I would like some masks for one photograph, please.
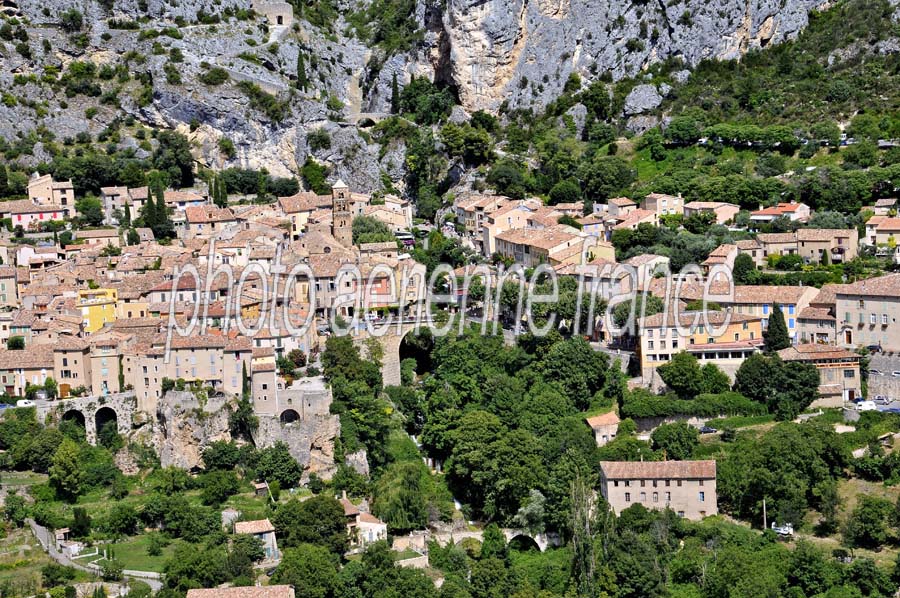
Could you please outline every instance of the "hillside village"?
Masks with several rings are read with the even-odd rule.
[[[0,0],[0,598],[890,598],[900,594],[900,104],[900,9],[894,0],[667,3],[270,0]]]
[[[380,198],[355,192],[336,180],[329,196],[302,191],[266,204],[234,202],[211,186],[187,191],[116,187],[101,190],[102,224],[86,227],[78,220],[72,183],[36,175],[28,182],[27,198],[2,203],[10,230],[2,244],[0,381],[9,412],[35,407],[40,419],[80,425],[91,444],[119,437],[148,441],[175,402],[201,399],[200,410],[211,411],[243,399],[257,422],[253,440],[258,448],[285,446],[302,468],[304,482],[330,479],[338,470],[325,454],[295,436],[324,432],[329,447],[336,439],[331,393],[320,373],[334,322],[364,308],[360,326],[392,316],[402,321],[420,311],[427,295],[423,285],[408,285],[409,271],[425,279],[426,265],[415,260],[423,232],[410,204],[391,195]],[[635,328],[617,331],[612,311],[599,310],[580,333],[597,353],[615,357],[629,373],[628,389],[681,390],[666,371],[683,357],[724,377],[724,389],[739,385],[742,365],[772,351],[771,327],[780,326],[783,346],[773,349],[784,363],[810,366],[818,385],[799,410],[842,409],[849,422],[866,408],[890,413],[900,408],[900,370],[874,369],[876,359],[891,365],[900,351],[900,273],[822,285],[729,283],[724,274],[744,277],[790,258],[804,265],[857,263],[865,253],[888,270],[896,258],[877,249],[895,245],[877,236],[891,216],[874,216],[876,233],[860,238],[856,229],[809,228],[809,206],[791,203],[751,212],[744,239],[717,247],[700,266],[697,277],[678,285],[679,298],[664,311],[654,307],[672,294],[668,257],[644,253],[619,262],[622,230],[639,233],[675,217],[734,227],[740,207],[723,203],[684,202],[681,197],[654,193],[638,202],[622,197],[595,204],[587,216],[581,203],[546,206],[537,198],[519,200],[473,193],[457,198],[441,231],[425,232],[424,248],[446,235],[466,251],[471,265],[454,270],[461,291],[441,309],[477,320],[489,302],[470,293],[473,275],[487,285],[505,268],[546,266],[606,301],[624,292],[634,297]],[[622,463],[618,459],[600,463],[600,491],[616,514],[634,504],[671,509],[684,518],[699,520],[718,513],[715,461]],[[660,422],[679,421],[678,411],[662,410],[668,419],[640,417],[627,402],[617,410],[584,418],[599,447],[614,446],[624,418],[635,417],[638,438],[649,438]],[[155,436],[162,463],[197,469],[225,430],[207,428],[196,446],[172,450],[173,438]],[[346,499],[342,499],[351,545],[362,547],[387,537],[389,525]],[[255,535],[267,545],[264,562],[280,562],[275,526],[266,519],[234,524],[234,532]],[[271,302],[267,294],[281,267],[308,266],[297,287]],[[170,222],[169,236],[157,240],[151,227],[130,228],[132,214],[147,220],[154,208]],[[415,532],[401,542],[415,559],[428,553],[426,541]],[[168,338],[168,329],[196,317],[204,332]],[[797,225],[792,232],[759,232],[774,216]],[[86,547],[66,534],[58,539],[60,550],[74,557]],[[362,276],[353,289],[341,272],[344,266],[357,267]],[[360,475],[370,473],[364,449],[360,459],[345,456]],[[297,334],[285,319],[313,322]],[[704,432],[718,432],[696,417],[687,419]],[[268,497],[270,480],[260,478],[255,487]],[[744,413],[732,404],[716,415]],[[199,277],[174,274],[194,266]],[[650,479],[655,491],[634,490]],[[698,305],[706,310],[704,323],[697,324]],[[377,364],[386,377],[391,358]],[[252,333],[236,325],[245,318]],[[231,266],[230,277],[217,271]]]

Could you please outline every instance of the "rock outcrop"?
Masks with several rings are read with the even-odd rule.
[[[559,95],[570,73],[576,72],[587,82],[607,72],[615,79],[635,75],[652,63],[678,57],[689,67],[706,58],[736,58],[752,48],[759,48],[793,37],[807,25],[809,11],[825,4],[822,0],[760,0],[707,2],[641,2],[625,3],[608,0],[447,0],[441,42],[447,50],[445,74],[457,89],[463,106],[470,111],[480,109],[495,110],[505,100],[512,107],[542,106]]]

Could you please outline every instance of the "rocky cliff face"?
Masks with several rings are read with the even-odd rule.
[[[142,431],[141,439],[151,444],[156,449],[163,467],[172,466],[188,469],[202,467],[202,452],[212,442],[233,440],[229,431],[229,410],[224,399],[211,398],[202,402],[189,392],[170,392],[159,403],[154,426]],[[324,479],[330,479],[336,468],[334,462],[334,440],[340,433],[340,418],[335,415],[313,416],[290,424],[283,424],[275,417],[259,417],[259,427],[254,436],[256,446],[260,448],[271,446],[279,441],[287,444],[291,454],[305,469],[306,474],[316,473]]]
[[[677,57],[690,67],[707,58],[737,58],[745,52],[793,37],[808,23],[808,12],[826,3],[820,0],[726,0],[719,2],[645,0],[627,3],[605,0],[448,0],[443,16],[442,40],[449,52],[447,75],[457,88],[463,105],[469,110],[495,110],[505,100],[513,107],[541,106],[559,95],[570,73],[578,73],[583,81],[590,81],[608,73],[615,79],[635,75],[651,63]]]
[[[0,40],[0,89],[27,102],[0,102],[0,135],[7,139],[44,127],[60,141],[87,132],[94,137],[124,115],[153,128],[176,128],[189,135],[198,162],[213,167],[265,167],[275,176],[294,176],[309,156],[330,168],[330,177],[343,179],[355,189],[371,192],[381,188],[383,172],[397,184],[403,173],[403,148],[382,148],[355,125],[362,115],[387,111],[393,74],[404,84],[416,75],[452,84],[466,110],[496,110],[502,105],[539,108],[558,96],[571,73],[578,73],[583,85],[601,78],[634,76],[654,62],[677,58],[689,67],[706,58],[728,58],[793,37],[807,24],[808,12],[827,0],[638,0],[628,3],[606,0],[418,0],[414,18],[425,34],[413,50],[388,56],[350,36],[343,15],[326,32],[301,20],[288,27],[269,26],[263,17],[241,21],[222,12],[250,9],[252,0],[114,0],[109,10],[96,0],[6,0],[17,7],[27,32],[30,57],[22,53],[17,39]],[[149,73],[153,80],[152,103],[139,106],[141,87],[134,78],[119,85],[116,79],[100,81],[103,93],[117,92],[117,102],[100,102],[98,97],[67,96],[57,82],[48,81],[47,66],[63,72],[75,60],[128,68],[135,76]],[[284,116],[274,120],[254,105],[239,83],[250,81],[285,105]],[[85,14],[80,41],[60,30],[60,14],[73,7]],[[649,86],[629,106],[638,110],[665,92],[660,82],[646,82]],[[226,70],[230,81],[218,86],[204,85],[198,78],[213,66]],[[302,47],[310,86],[305,90],[297,89],[298,52]],[[49,158],[38,145],[33,153],[19,158],[30,167]],[[324,128],[331,144],[309,144],[310,132]],[[112,29],[110,19],[136,21],[137,30]],[[199,10],[222,18],[214,24],[196,22]],[[234,144],[235,155],[224,155],[218,143],[225,137]],[[119,146],[145,152],[134,139],[124,135]],[[146,33],[175,27],[182,38]],[[166,69],[174,66],[182,82],[169,83]],[[171,52],[180,52],[181,62],[172,62]],[[636,122],[634,130],[645,128],[650,122]]]

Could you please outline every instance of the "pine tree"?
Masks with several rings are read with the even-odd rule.
[[[306,72],[305,61],[302,48],[298,48],[297,69],[297,88],[305,92],[309,86],[309,80]]]
[[[390,110],[391,114],[398,114],[400,111],[400,105],[399,90],[397,74],[395,72],[392,77],[391,87],[391,91]]]
[[[771,315],[769,319],[767,329],[763,334],[765,341],[765,349],[769,352],[774,352],[791,346],[791,341],[783,313],[779,305],[775,304]]]
[[[154,234],[159,238],[170,238],[174,236],[174,227],[165,202],[164,190],[160,189],[157,197],[156,214],[158,231],[154,229]]]
[[[7,170],[5,165],[0,164],[0,197],[4,197],[9,194],[9,190]]]

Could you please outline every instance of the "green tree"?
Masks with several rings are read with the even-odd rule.
[[[395,462],[388,466],[375,485],[375,514],[387,524],[392,533],[398,534],[425,527],[427,521],[427,510],[426,489],[428,470],[420,461]]]
[[[400,111],[400,97],[398,79],[396,72],[392,74],[391,87],[390,110],[391,114],[398,114]]]
[[[98,226],[102,224],[104,219],[104,215],[102,203],[95,197],[89,196],[79,200],[76,204],[76,209],[80,215],[82,222],[88,226]]]
[[[708,394],[718,394],[728,392],[731,386],[731,382],[727,374],[726,374],[713,363],[708,363],[701,367],[702,385],[702,392]]]
[[[767,328],[763,335],[765,342],[766,351],[771,352],[775,352],[791,346],[791,340],[782,310],[778,304],[775,304],[769,319]]]
[[[3,509],[4,519],[20,529],[23,525],[28,513],[28,507],[23,497],[12,491],[5,498]]]
[[[651,433],[652,448],[657,451],[663,451],[667,459],[678,460],[688,459],[699,444],[699,431],[694,427],[684,422],[676,422],[668,424],[663,424]]]
[[[704,391],[704,380],[702,372],[696,357],[685,351],[680,351],[670,361],[656,368],[663,382],[677,394],[679,398],[687,400],[692,399]]]
[[[887,501],[881,498],[867,495],[861,495],[857,504],[847,521],[843,533],[843,542],[849,546],[874,549],[884,544],[888,539],[888,519],[893,509],[892,505]]]
[[[357,245],[364,243],[375,243],[396,241],[396,238],[390,228],[383,222],[371,216],[359,216],[354,218],[352,223],[353,243]]]
[[[60,24],[64,31],[68,33],[75,33],[83,29],[84,19],[82,13],[73,7],[60,14]]]
[[[307,74],[303,47],[298,48],[297,63],[297,88],[305,93],[308,90],[309,84],[309,79]]]
[[[16,336],[10,336],[7,342],[7,350],[23,350],[25,347],[25,340],[23,336],[14,335]]]
[[[303,502],[293,499],[280,506],[271,520],[278,534],[280,544],[285,547],[296,547],[305,543],[323,546],[338,555],[343,554],[348,545],[346,522],[343,506],[334,498],[322,495],[317,495]]]
[[[10,193],[8,181],[7,168],[5,165],[0,165],[0,198],[7,197]]]
[[[262,479],[278,481],[282,488],[291,488],[297,485],[303,473],[303,468],[290,453],[286,443],[279,441],[272,446],[260,451],[257,462],[257,473]]]
[[[54,455],[52,464],[49,471],[49,479],[51,484],[61,495],[71,499],[78,496],[82,487],[83,474],[79,448],[77,444],[66,437],[62,442]]]
[[[733,269],[732,271],[735,284],[751,284],[753,274],[756,270],[756,267],[752,257],[748,254],[744,253],[740,253],[735,259]]]
[[[549,204],[554,205],[562,203],[573,203],[581,201],[582,195],[580,186],[577,181],[570,179],[565,179],[555,184],[549,193]]]
[[[297,598],[328,598],[336,595],[339,587],[338,572],[338,565],[336,561],[336,556],[323,547],[304,543],[294,548],[289,548],[284,551],[281,561],[273,573],[270,581],[274,584],[281,584],[293,586]]]
[[[508,550],[505,536],[500,528],[495,522],[487,526],[484,531],[480,556],[481,559],[498,559],[505,562],[508,558]]]

